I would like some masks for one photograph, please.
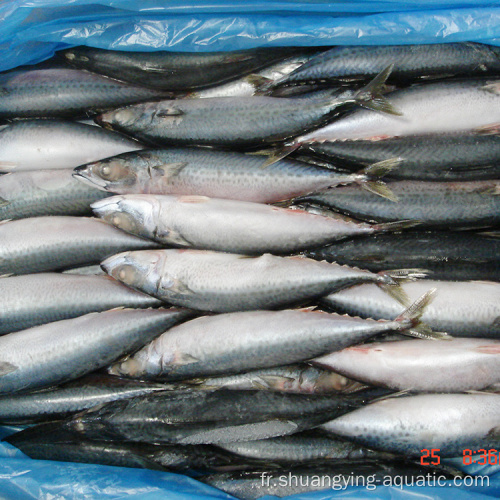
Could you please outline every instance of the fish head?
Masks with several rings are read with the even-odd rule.
[[[146,238],[154,238],[157,218],[159,211],[159,205],[156,199],[148,195],[120,195],[103,199],[93,203],[91,207],[96,215],[108,223],[126,232]]]
[[[158,283],[160,280],[160,272],[164,258],[163,251],[145,250],[143,251],[132,251],[120,253],[108,258],[101,263],[101,267],[111,276],[115,279],[131,287],[149,294],[154,295],[157,290]]]
[[[93,186],[107,191],[122,190],[135,184],[137,180],[137,175],[127,159],[120,157],[122,155],[82,165],[75,168],[73,176],[78,179],[83,181],[87,181]]]
[[[64,56],[69,63],[71,64],[86,63],[90,61],[91,59],[88,55],[80,53],[79,52],[72,49],[70,49],[64,52]]]
[[[148,115],[141,105],[136,105],[118,109],[103,113],[95,118],[96,123],[107,129],[116,130],[127,130],[132,127],[135,129],[136,127],[140,127],[143,121],[147,119]]]

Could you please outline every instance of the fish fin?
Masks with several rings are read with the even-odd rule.
[[[4,219],[6,220],[1,220],[0,222],[0,226],[1,225],[8,223],[12,221],[12,219]]]
[[[6,161],[0,161],[0,172],[10,172],[13,170],[14,170],[19,167],[19,163]]]
[[[180,280],[176,278],[173,282],[172,286],[168,287],[168,290],[173,292],[176,293],[184,295],[191,295],[195,293],[186,285]]]
[[[499,237],[500,239],[500,231],[486,231],[478,233],[479,236],[481,236],[498,239]]]
[[[182,203],[192,204],[201,203],[205,203],[211,200],[210,199],[210,198],[206,196],[198,195],[184,195],[179,198],[178,201]]]
[[[398,270],[384,271],[377,273],[385,280],[377,283],[379,287],[400,303],[406,307],[410,306],[410,301],[408,296],[401,286],[400,286],[402,282],[413,281],[426,277],[429,271],[421,269],[400,269]]]
[[[240,62],[248,61],[253,59],[253,55],[251,54],[239,53],[240,54],[236,53],[228,55],[224,59],[224,61],[233,63]]]
[[[188,164],[188,162],[177,162],[173,163],[165,164],[164,163],[148,167],[151,179],[155,174],[157,174],[167,178],[169,180],[177,176]]]
[[[199,359],[187,353],[181,353],[177,356],[176,354],[175,361],[175,365],[185,365],[199,363]]]
[[[411,391],[411,389],[407,389],[388,394],[384,394],[384,395],[369,401],[370,404],[373,403],[382,401],[390,399],[398,398],[399,397],[408,395]]]
[[[410,305],[410,300],[407,294],[402,287],[398,284],[391,285],[379,285],[380,288],[390,296],[405,307]]]
[[[245,155],[256,156],[268,156],[274,152],[274,149],[272,148],[266,148],[255,151],[245,152]]]
[[[17,366],[12,364],[12,363],[6,361],[2,362],[0,360],[0,376],[3,376],[13,372],[17,370],[18,368]]]
[[[492,438],[496,440],[500,439],[500,426],[496,426],[489,430],[487,434],[486,435],[487,438]]]
[[[254,87],[254,94],[267,92],[270,86],[273,82],[272,80],[266,77],[256,74],[251,74],[244,78],[249,83]]]
[[[360,186],[367,191],[394,202],[398,202],[399,200],[398,196],[387,186],[387,184],[382,181],[378,180],[374,181],[370,180],[364,180],[366,181],[361,181]]]
[[[160,230],[156,229],[154,232],[153,237],[154,240],[159,241],[165,240],[174,245],[177,245],[185,247],[193,247],[193,244],[185,238],[177,231],[168,229]]]
[[[357,104],[361,106],[372,110],[389,114],[401,116],[403,114],[391,104],[387,99],[382,96],[384,89],[385,82],[393,70],[394,64],[391,64],[383,70],[364,87],[357,92],[354,97]]]
[[[496,124],[485,125],[477,128],[473,131],[478,134],[483,135],[496,135],[500,134],[500,123],[496,123]]]
[[[306,307],[295,309],[294,309],[295,311],[306,312],[313,312],[316,308],[317,306],[315,305],[313,306]]]
[[[292,377],[281,376],[267,375],[263,375],[259,377],[262,381],[264,381],[267,388],[271,388],[275,386],[277,382],[279,382],[285,380],[289,382],[294,382],[295,379]]]
[[[299,148],[301,144],[295,143],[287,145],[277,149],[269,155],[266,161],[262,164],[261,168],[264,168],[284,158]]]
[[[161,118],[168,118],[178,116],[185,114],[183,111],[173,107],[171,108],[167,108],[161,109],[155,113],[155,116]]]
[[[421,221],[411,220],[402,220],[400,221],[390,222],[386,223],[374,224],[372,227],[378,231],[385,232],[398,232],[402,230],[412,228],[421,224]]]
[[[0,275],[0,278],[4,278],[12,276],[14,276],[14,273],[8,273]]]
[[[471,389],[464,391],[464,392],[468,394],[487,395],[491,395],[492,393],[492,392],[486,389],[487,390],[476,390]]]
[[[0,207],[3,207],[10,204],[10,202],[6,199],[2,197],[0,197]]]
[[[480,353],[489,354],[500,354],[500,345],[494,344],[490,345],[487,345],[475,347],[474,350]]]
[[[391,173],[392,171],[397,169],[404,160],[403,158],[399,157],[396,157],[384,160],[372,164],[363,169],[360,173],[373,178],[380,178],[385,176]]]
[[[496,82],[488,84],[487,84],[481,87],[481,89],[493,94],[498,95],[500,95],[500,82]]]

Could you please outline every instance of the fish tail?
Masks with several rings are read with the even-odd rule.
[[[283,146],[277,149],[270,153],[266,160],[261,166],[262,169],[284,158],[296,150],[300,147],[300,143],[294,142]]]
[[[422,269],[398,269],[400,270],[383,271],[378,273],[378,277],[377,284],[387,293],[400,303],[406,307],[409,307],[410,301],[408,296],[401,286],[401,283],[408,281],[413,281],[426,277],[429,271]]]
[[[424,312],[426,307],[431,303],[435,296],[437,291],[437,288],[432,288],[418,298],[397,317],[394,321],[400,323],[399,327],[399,331],[410,336],[419,338],[437,340],[451,339],[451,336],[445,333],[432,331],[430,327],[421,322],[421,317]]]
[[[395,64],[391,64],[383,70],[364,87],[355,94],[353,99],[358,105],[374,111],[400,116],[403,114],[396,108],[382,95],[385,89],[385,83],[392,71]]]
[[[380,179],[393,172],[403,160],[402,158],[391,158],[373,164],[363,169],[356,174],[356,182],[364,189],[377,195],[395,202],[399,201],[399,199],[386,183]]]

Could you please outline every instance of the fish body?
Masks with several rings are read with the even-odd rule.
[[[231,200],[215,199],[202,196],[182,196],[148,195],[118,195],[92,204],[93,212],[106,222],[118,228],[141,237],[151,239],[165,245],[230,252],[250,255],[266,253],[284,254],[321,246],[333,241],[361,234],[371,234],[385,228],[338,218],[313,214],[303,210],[282,208],[258,203]]]
[[[221,443],[216,446],[225,450],[250,459],[265,460],[269,462],[282,464],[291,463],[317,462],[323,460],[357,460],[383,457],[381,453],[362,447],[351,442],[339,439],[332,436],[316,432],[312,430],[287,436],[282,436],[263,440],[229,443]]]
[[[151,309],[116,309],[99,313],[92,313],[75,318],[55,322],[31,328],[0,337],[1,361],[0,394],[9,394],[41,388],[69,381],[108,365],[116,359],[137,349],[179,321],[187,317],[188,312],[179,310]]]
[[[375,75],[381,71],[389,64],[394,63],[391,80],[396,82],[417,80],[430,77],[435,78],[450,76],[456,77],[461,76],[466,77],[500,73],[500,50],[494,46],[468,42],[460,43],[414,45],[358,46],[338,46],[316,55],[304,64],[278,82],[278,86],[285,85],[299,85],[313,81],[337,82],[341,80],[362,80]]]
[[[69,63],[75,67],[88,70],[131,83],[152,88],[176,91],[184,91],[218,85],[258,70],[298,53],[303,53],[305,49],[288,47],[257,49],[223,52],[175,52],[165,51],[143,52],[114,51],[81,46],[64,51],[64,56]]]
[[[498,238],[474,233],[434,231],[414,231],[395,234],[378,234],[336,242],[328,246],[306,252],[307,256],[320,260],[358,267],[376,272],[388,269],[413,268],[427,269],[429,278],[441,280],[483,280],[500,281],[500,242]]]
[[[6,221],[0,224],[0,240],[3,244],[0,248],[0,274],[26,274],[61,269],[87,264],[98,263],[106,257],[122,250],[136,248],[147,248],[156,247],[155,243],[125,233],[97,219],[81,217],[59,216],[25,218],[14,221]]]
[[[195,250],[160,250],[156,251],[126,252],[106,259],[102,264],[107,273],[125,284],[173,304],[182,304],[190,308],[210,311],[225,312],[278,308],[290,304],[304,302],[360,282],[374,282],[382,284],[395,284],[391,276],[374,274],[365,271],[299,257],[279,257],[268,254],[258,257],[251,257],[234,254]]]
[[[85,180],[100,189],[119,194],[200,195],[223,199],[230,199],[262,203],[272,203],[288,199],[339,184],[354,182],[360,177],[356,174],[342,174],[302,162],[284,159],[262,168],[265,157],[234,152],[226,152],[202,148],[170,148],[127,153],[78,167],[75,171],[75,176],[80,180]]]
[[[295,139],[295,143],[300,144],[351,139],[362,139],[385,138],[422,134],[426,135],[444,133],[460,133],[497,127],[500,122],[500,80],[493,78],[482,78],[441,82],[416,85],[406,89],[396,91],[385,96],[390,103],[401,112],[401,116],[373,113],[368,110],[357,110],[321,128],[305,134]]]
[[[0,297],[0,334],[8,333],[33,327],[38,325],[75,317],[92,312],[97,312],[118,307],[128,307],[139,308],[158,307],[161,303],[158,299],[131,289],[112,279],[107,276],[76,275],[57,273],[36,273],[24,275],[1,278]]]
[[[103,110],[134,103],[163,98],[172,95],[165,92],[134,86],[82,70],[55,68],[7,72],[0,75],[0,118],[64,117],[77,117],[89,114],[94,114]]]
[[[500,382],[500,340],[455,338],[437,343],[431,340],[417,340],[385,342],[378,342],[350,347],[310,361],[321,368],[327,368],[372,385],[382,386],[397,390],[408,390],[422,392],[461,392],[483,389]]]
[[[306,151],[327,161],[335,163],[345,168],[358,170],[363,166],[394,158],[400,158],[400,164],[386,176],[394,179],[424,181],[465,181],[498,179],[500,175],[500,137],[493,134],[462,133],[458,134],[438,134],[422,136],[404,136],[378,140],[352,140],[312,143]]]
[[[138,396],[160,390],[166,390],[165,385],[106,376],[99,374],[92,374],[59,387],[41,391],[24,394],[17,394],[0,397],[0,422],[7,424],[34,423],[39,421],[60,419],[100,404],[116,400]]]
[[[343,460],[329,463],[322,462],[312,465],[296,465],[285,468],[273,468],[265,467],[238,472],[214,474],[203,477],[203,481],[241,500],[255,500],[268,495],[275,498],[287,497],[293,495],[305,494],[324,490],[323,495],[332,496],[332,491],[347,490],[350,494],[350,487],[362,488],[371,491],[375,490],[377,486],[387,485],[389,478],[394,484],[398,481],[405,485],[421,484],[439,473],[439,480],[452,479],[453,475],[446,471],[432,469],[399,460],[391,462],[376,460],[359,460],[347,461]]]
[[[107,194],[94,187],[88,186],[72,177],[73,169],[56,170],[20,171],[0,176],[0,220],[15,219],[51,215],[67,215],[80,216],[91,215],[90,204],[107,196]]]
[[[303,199],[326,206],[358,219],[368,221],[383,221],[412,220],[419,221],[420,226],[446,228],[462,228],[491,227],[500,223],[500,180],[485,181],[455,182],[427,182],[405,181],[391,182],[389,186],[393,194],[398,198],[397,203],[360,188],[351,186],[344,186],[328,191],[307,195]]]
[[[111,367],[110,373],[140,378],[173,380],[244,372],[249,370],[284,365],[304,361],[363,341],[375,335],[392,331],[402,332],[414,326],[413,320],[400,318],[396,321],[372,321],[321,312],[287,310],[283,311],[247,311],[197,318],[171,329],[153,341],[135,354]]]
[[[175,443],[182,444],[201,444],[222,443],[265,438],[289,434],[326,422],[330,415],[339,415],[352,410],[373,399],[375,393],[363,392],[352,394],[320,396],[277,393],[261,391],[228,391],[221,389],[216,391],[166,391],[120,401],[115,401],[87,411],[66,422],[64,428],[78,432],[91,439],[136,441],[163,444]]]
[[[464,450],[497,449],[500,445],[499,424],[500,406],[500,395],[492,394],[425,394],[420,395],[382,400],[366,406],[321,426],[323,430],[369,447],[402,454],[412,457],[422,457],[422,449],[438,449],[441,458],[463,456]]]
[[[80,123],[60,120],[21,120],[6,124],[0,127],[0,172],[15,172],[27,170],[56,169],[70,169],[89,162],[131,151],[139,150],[143,148],[138,142],[116,133],[101,128]]]
[[[495,282],[467,282],[421,280],[410,283],[405,283],[401,285],[410,300],[414,300],[431,288],[436,288],[437,292],[433,301],[426,308],[420,320],[436,331],[446,332],[453,336],[484,338],[500,338],[500,284]],[[364,285],[334,293],[321,300],[323,304],[334,311],[367,318],[395,318],[400,311],[400,304],[374,286],[368,285]]]
[[[247,147],[271,144],[293,137],[320,124],[324,123],[337,108],[367,100],[363,91],[345,90],[336,89],[330,96],[321,95],[316,97],[296,98],[279,98],[267,96],[233,97],[218,97],[203,99],[179,99],[140,104],[119,109],[105,113],[96,118],[97,123],[107,128],[123,132],[139,140],[152,144],[169,145],[202,145],[234,148],[242,146]]]
[[[200,378],[182,381],[186,384],[191,385],[195,388],[220,388],[242,390],[264,390],[305,394],[322,394],[342,392],[349,393],[365,388],[363,384],[340,375],[329,370],[324,370],[313,366],[297,364],[293,365],[254,370],[240,374],[206,378]]]

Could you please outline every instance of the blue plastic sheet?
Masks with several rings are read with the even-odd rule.
[[[56,50],[77,45],[136,51],[170,50],[177,51],[223,51],[268,46],[302,46],[401,44],[471,41],[500,45],[500,9],[498,1],[468,0],[365,0],[332,2],[324,0],[211,0],[0,0],[0,71],[38,62],[51,57]],[[7,443],[0,443],[0,498],[9,500],[40,499],[145,499],[194,500],[227,499],[232,497],[186,477],[160,472],[81,464],[69,464],[31,460]],[[344,491],[327,491],[289,497],[298,500],[364,499],[373,500],[484,500],[500,497],[500,467],[473,465],[467,468],[468,474],[489,474],[489,486],[456,487],[450,483],[442,487],[379,487],[375,490],[351,487]],[[11,433],[12,429],[0,427],[0,437]],[[459,467],[461,458],[450,462]]]

